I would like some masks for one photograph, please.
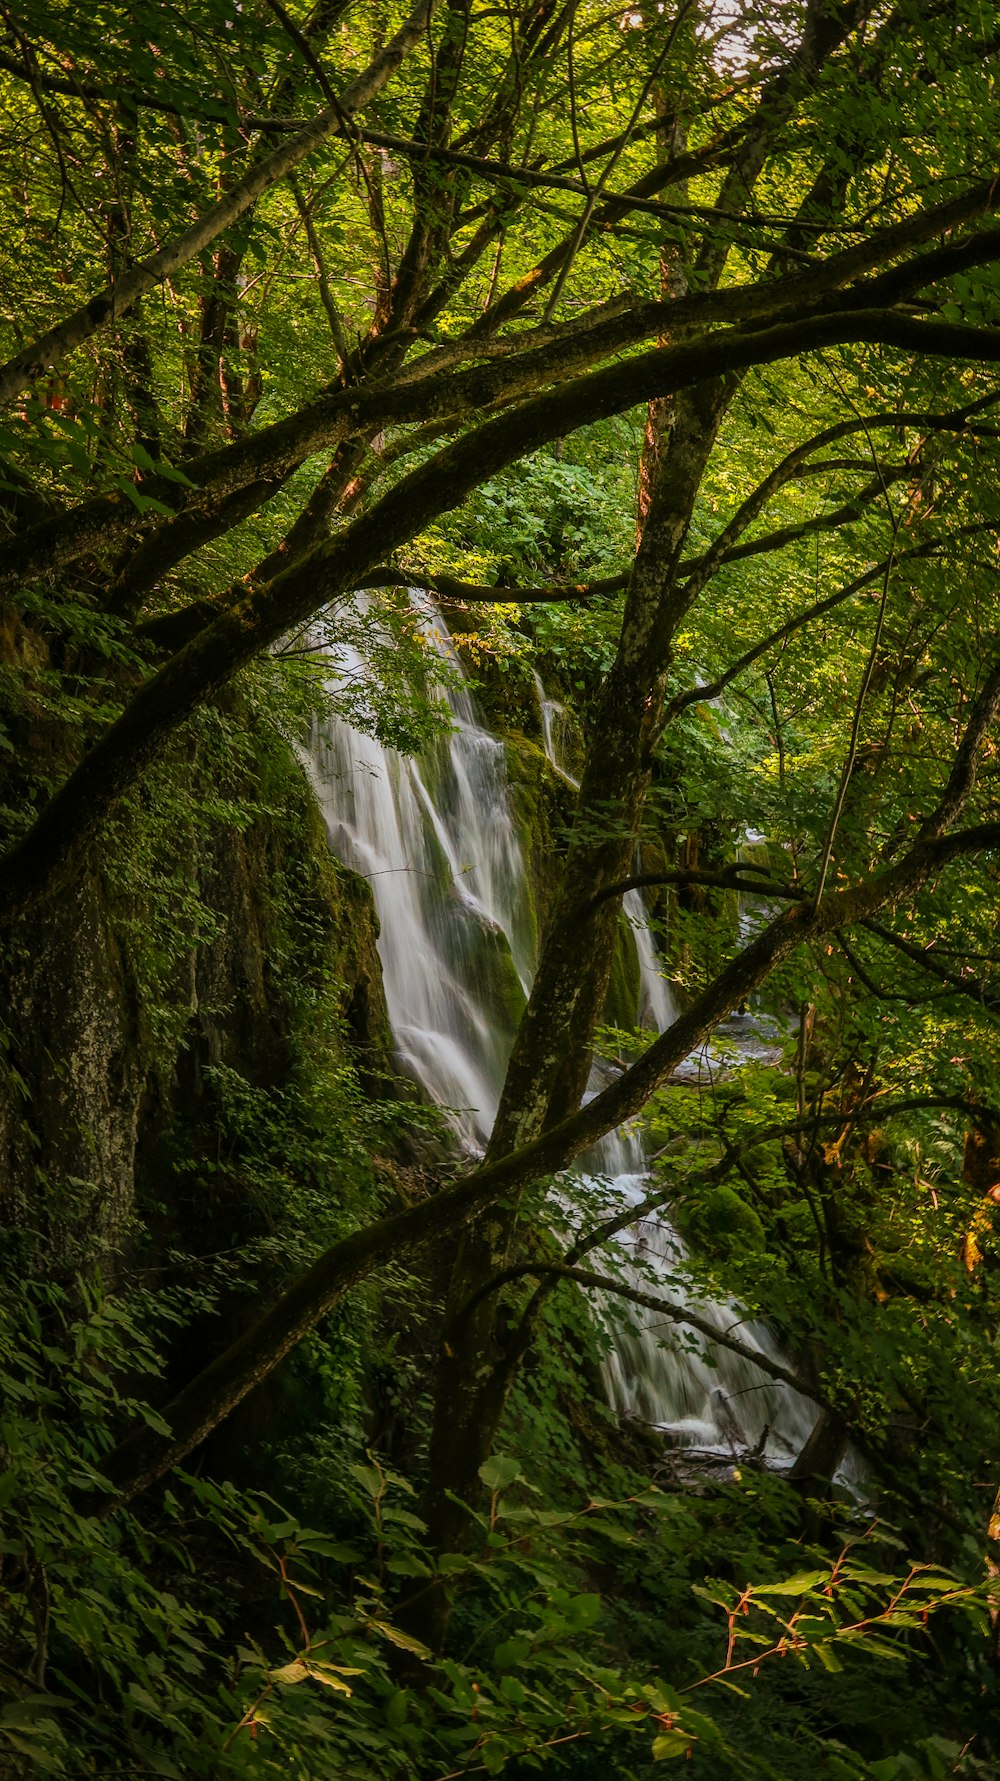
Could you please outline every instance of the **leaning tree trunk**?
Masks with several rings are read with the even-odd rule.
[[[660,405],[654,485],[628,589],[619,646],[591,732],[563,883],[543,942],[535,982],[518,1032],[488,1153],[490,1162],[510,1153],[579,1106],[591,1067],[594,1031],[605,1006],[622,896],[600,894],[629,876],[662,717],[674,636],[688,604],[678,569],[699,485],[734,385],[721,380],[681,394],[668,412]],[[489,1292],[489,1283],[509,1262],[518,1224],[518,1202],[491,1207],[462,1239],[449,1288],[435,1382],[435,1405],[424,1512],[433,1549],[442,1552],[461,1544],[469,1526],[463,1503],[476,1501],[479,1470],[494,1444],[513,1370],[506,1362],[504,1299]],[[439,1648],[448,1622],[444,1588],[430,1587],[410,1606],[409,1621],[427,1643]]]
[[[697,589],[678,574],[697,493],[723,416],[737,387],[736,379],[721,377],[690,387],[650,412],[644,456],[643,503],[648,504],[627,594],[619,646],[591,733],[562,888],[543,943],[534,986],[518,1032],[488,1153],[491,1161],[507,1155],[579,1105],[589,1075],[594,1031],[603,1009],[610,975],[621,897],[604,893],[629,875],[657,740],[663,723],[664,691],[677,630]],[[491,1208],[463,1238],[449,1288],[436,1381],[425,1513],[431,1542],[438,1552],[460,1543],[469,1525],[461,1502],[476,1500],[479,1468],[492,1448],[517,1358],[504,1353],[505,1307],[489,1285],[510,1257],[518,1220],[517,1202]],[[808,9],[792,77],[776,76],[724,179],[719,201],[721,208],[745,205],[767,160],[771,138],[851,26],[851,14],[819,6]],[[423,1590],[410,1616],[427,1642],[439,1649],[447,1626],[447,1595],[439,1583]],[[697,263],[700,289],[715,288],[726,264],[728,245],[706,237]],[[677,268],[664,265],[668,283]]]

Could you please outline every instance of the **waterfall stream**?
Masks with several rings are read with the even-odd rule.
[[[450,668],[437,690],[449,707],[453,728],[433,741],[418,758],[401,754],[339,720],[324,724],[314,736],[308,764],[335,855],[369,879],[381,927],[379,945],[386,999],[400,1066],[443,1111],[459,1142],[471,1152],[483,1149],[493,1123],[513,1035],[531,981],[537,944],[522,848],[508,793],[504,746],[481,725],[442,620],[426,622],[428,644]],[[813,1408],[741,1357],[713,1346],[663,1315],[628,1305],[626,1316],[609,1304],[599,1308],[610,1337],[604,1380],[613,1408],[663,1429],[675,1443],[730,1455],[759,1446],[779,1465],[802,1448],[813,1419]],[[662,1213],[632,1225],[622,1238],[622,1269],[636,1285],[677,1302],[684,1247]],[[661,972],[642,897],[632,891],[624,901],[639,965],[640,995],[635,1024],[662,1031],[676,1015],[675,1001]],[[617,1199],[638,1205],[645,1195],[642,1139],[631,1132],[611,1135],[589,1156],[578,1185],[607,1181]],[[767,1328],[744,1321],[738,1307],[698,1299],[698,1314],[761,1353],[778,1354]],[[543,741],[552,770],[575,785],[564,763],[565,711],[538,686]],[[359,673],[364,665],[344,651],[337,664],[341,673]]]

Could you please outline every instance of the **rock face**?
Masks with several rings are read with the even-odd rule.
[[[44,1243],[56,1268],[72,1269],[86,1254],[112,1255],[124,1240],[144,1182],[168,1192],[162,1154],[168,1131],[201,1116],[207,1072],[224,1065],[258,1088],[279,1090],[300,1067],[311,1005],[322,1005],[341,1064],[353,1064],[362,1090],[375,1093],[388,1067],[389,1037],[376,945],[378,924],[367,883],[332,859],[309,786],[292,749],[271,734],[261,751],[244,750],[214,818],[217,787],[195,749],[163,770],[146,808],[132,812],[109,841],[107,858],[132,860],[128,869],[95,870],[20,927],[0,967],[0,1221]],[[168,856],[179,892],[174,906],[156,903],[142,870],[153,834],[160,864]]]
[[[133,1201],[134,1160],[149,1059],[139,1041],[140,1015],[134,979],[97,879],[90,875],[65,896],[19,932],[16,953],[3,978],[5,1041],[0,1097],[0,1167],[9,1223],[31,1225],[45,1234],[58,1251],[75,1245],[65,1221],[66,1202],[77,1212],[74,1222],[105,1241],[122,1231]],[[57,1215],[52,1204],[56,1192],[61,1200]]]

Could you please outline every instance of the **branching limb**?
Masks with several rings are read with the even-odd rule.
[[[765,869],[748,862],[735,862],[730,866],[714,872],[680,868],[660,872],[635,874],[602,888],[578,907],[576,914],[580,918],[591,913],[606,901],[623,896],[631,890],[673,886],[697,886],[734,890],[744,894],[800,901],[804,894],[802,887],[768,877]]]
[[[638,1112],[681,1061],[699,1046],[731,1009],[743,1002],[798,945],[874,917],[916,891],[951,860],[1000,847],[1000,823],[992,823],[915,844],[902,860],[855,886],[826,893],[820,904],[800,904],[777,917],[721,972],[688,1009],[622,1076],[578,1111],[515,1152],[475,1171],[433,1196],[337,1241],[246,1331],[163,1410],[170,1438],[144,1427],[136,1432],[108,1459],[104,1472],[124,1499],[137,1494],[189,1453],[359,1281],[389,1260],[459,1229],[492,1203],[561,1170],[598,1139]]]
[[[804,1133],[814,1134],[829,1127],[839,1130],[851,1125],[881,1123],[902,1113],[942,1107],[961,1112],[971,1123],[987,1126],[995,1116],[989,1109],[962,1096],[915,1096],[893,1101],[872,1100],[869,1104],[852,1108],[848,1117],[841,1111],[781,1122],[760,1128],[736,1142],[727,1142],[716,1162],[648,1195],[642,1202],[628,1206],[580,1235],[561,1258],[563,1264],[573,1267],[586,1256],[644,1220],[655,1216],[677,1198],[678,1188],[708,1188],[721,1184],[756,1148]],[[530,1345],[537,1316],[553,1285],[542,1282],[527,1303],[505,1346],[515,1364]],[[457,1313],[458,1320],[469,1314],[482,1298],[500,1289],[507,1276],[497,1275],[478,1290]]]
[[[689,585],[699,592],[722,566],[779,550],[821,532],[837,529],[860,518],[864,509],[880,495],[884,484],[913,480],[913,467],[908,465],[885,467],[882,481],[871,480],[847,501],[836,508],[816,514],[808,520],[781,527],[742,544],[736,544],[718,554],[713,551],[691,578]]]
[[[9,402],[21,389],[82,344],[103,326],[128,312],[137,299],[185,267],[252,208],[264,194],[278,184],[330,136],[342,131],[345,120],[371,101],[395,73],[406,55],[420,42],[437,0],[418,0],[411,16],[365,71],[340,94],[336,107],[328,107],[293,137],[262,160],[184,232],[128,272],[0,367],[0,405]]]
[[[325,259],[316,229],[311,205],[303,195],[298,181],[292,176],[289,183],[292,194],[304,226],[317,277],[318,288],[342,371],[351,352],[340,313],[333,294]]]
[[[872,996],[881,1001],[896,1001],[912,1006],[913,999],[902,992],[886,990],[876,982],[863,964],[855,951],[848,943],[843,935],[837,935],[836,942],[852,973]]]
[[[671,1322],[689,1326],[715,1345],[738,1355],[772,1378],[826,1408],[832,1408],[829,1398],[788,1368],[714,1325],[689,1307],[673,1303],[657,1294],[643,1291],[614,1276],[606,1276],[573,1265],[534,1261],[507,1268],[492,1284],[497,1289],[518,1278],[546,1276],[554,1281],[571,1280],[592,1290],[607,1292],[642,1307],[658,1312]]]
[[[584,583],[552,583],[534,587],[470,584],[447,575],[430,576],[387,566],[379,566],[367,572],[356,584],[357,591],[381,588],[409,587],[437,594],[446,603],[459,603],[521,605],[580,602],[612,596],[627,587],[628,573]]]
[[[869,920],[863,924],[865,930],[902,954],[913,964],[936,981],[946,985],[951,992],[968,997],[987,1011],[994,1012],[1000,1009],[1000,995],[982,980],[963,977],[939,963],[929,950],[915,945],[882,924]]]
[[[882,429],[918,428],[925,431],[960,432],[972,430],[972,423],[1000,400],[1000,393],[992,392],[985,397],[945,414],[936,415],[910,411],[884,411],[872,416],[858,415],[825,429],[789,452],[741,505],[706,554],[680,568],[688,577],[688,590],[693,596],[699,593],[724,563],[772,550],[815,531],[839,524],[853,517],[853,510],[883,490],[887,482],[913,475],[910,464],[893,470],[880,466],[874,479],[849,503],[833,514],[819,516],[803,524],[786,527],[737,548],[737,541],[781,489],[797,478],[818,451],[862,431],[867,437]]]
[[[683,333],[689,326],[766,322],[782,315],[791,327],[808,331],[810,307],[846,281],[836,268],[845,261],[856,267],[854,255],[835,256],[820,269],[803,277],[674,300],[613,300],[567,325],[530,331],[509,341],[479,340],[476,324],[463,341],[433,350],[396,378],[388,389],[373,389],[354,398],[340,389],[324,392],[316,401],[244,439],[185,465],[195,489],[190,494],[169,480],[146,479],[143,491],[179,509],[224,500],[239,486],[285,478],[314,452],[333,449],[348,434],[416,422],[434,425],[533,393],[554,377],[569,377],[612,353],[655,335]],[[150,527],[119,493],[90,502],[8,544],[0,559],[0,574],[6,579],[26,576],[41,568],[47,572],[87,551]],[[871,244],[871,253],[884,256],[930,229],[955,227],[972,205],[973,214],[992,201],[992,186],[921,213],[920,218],[882,232]],[[502,356],[504,364],[481,363],[456,376],[445,375],[459,358]],[[936,252],[907,262],[907,277],[918,288]],[[975,236],[965,244],[964,266],[985,252],[989,236]],[[939,351],[976,356],[973,343],[963,349],[954,333],[951,347],[942,335]],[[762,329],[760,363],[771,362]],[[856,298],[866,302],[872,284],[861,286]],[[816,450],[829,432],[807,443]],[[643,400],[649,392],[640,389],[630,400]],[[884,424],[882,416],[868,419],[867,425]]]
[[[972,707],[945,789],[937,806],[925,819],[919,831],[920,839],[933,839],[944,833],[959,818],[975,786],[978,754],[986,735],[995,722],[1000,711],[1000,660],[989,672]]]
[[[89,843],[117,801],[198,705],[228,682],[239,668],[351,587],[389,551],[400,549],[433,519],[459,505],[468,493],[517,457],[591,421],[619,413],[652,396],[662,396],[734,370],[848,340],[877,340],[930,353],[1000,359],[1000,330],[918,321],[894,313],[849,311],[745,334],[735,332],[678,348],[656,349],[573,381],[484,424],[415,469],[350,526],[269,581],[233,599],[220,616],[150,679],[46,806],[27,835],[0,863],[0,906],[9,921],[79,870]],[[413,391],[358,396],[342,391],[344,402],[413,400]],[[454,398],[442,389],[441,404]]]
[[[668,721],[679,712],[691,705],[710,701],[716,698],[741,674],[814,619],[824,615],[867,587],[883,579],[888,565],[885,559],[857,577],[840,590],[817,601],[790,619],[737,659],[716,681],[691,688],[673,697],[667,707],[666,716]],[[1000,529],[997,521],[984,521],[960,527],[953,527],[946,535],[933,538],[896,556],[899,566],[941,555],[957,540]]]

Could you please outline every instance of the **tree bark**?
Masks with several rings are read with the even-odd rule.
[[[169,1437],[143,1426],[110,1457],[103,1470],[124,1501],[137,1495],[187,1455],[358,1282],[387,1261],[454,1233],[498,1202],[559,1171],[624,1120],[637,1114],[679,1063],[799,945],[870,918],[916,892],[952,860],[988,850],[1000,852],[1000,824],[992,822],[917,843],[895,864],[859,885],[828,892],[818,904],[805,900],[776,918],[723,969],[686,1012],[623,1075],[581,1109],[510,1156],[482,1166],[433,1197],[340,1240],[324,1253],[244,1335],[197,1376],[163,1411]]]

